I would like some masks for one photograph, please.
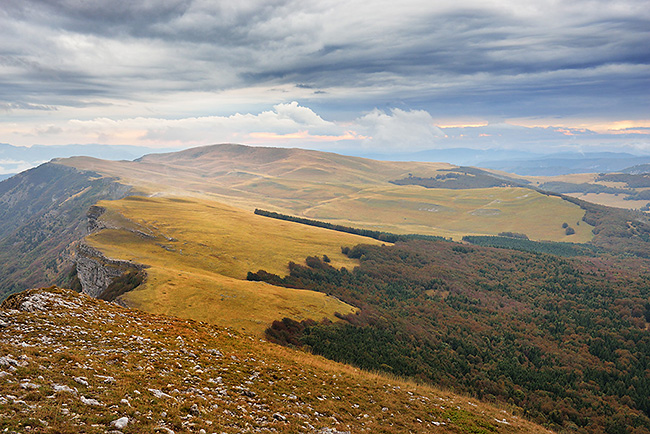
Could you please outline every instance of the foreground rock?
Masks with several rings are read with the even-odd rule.
[[[4,432],[169,433],[193,432],[200,433],[284,432],[301,433],[451,432],[542,433],[544,429],[503,411],[459,396],[378,376],[201,323],[141,313],[65,290],[52,288],[25,292],[8,299],[0,310],[0,364],[0,431]]]

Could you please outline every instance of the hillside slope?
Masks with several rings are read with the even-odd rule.
[[[335,323],[294,322],[278,318],[266,335],[274,341],[307,346],[315,353],[364,368],[405,375],[519,406],[532,419],[556,430],[584,434],[616,433],[615,427],[634,427],[634,433],[650,433],[650,378],[646,375],[650,360],[650,307],[649,262],[638,258],[584,257],[565,259],[552,255],[470,246],[441,241],[410,240],[389,246],[352,246],[345,251],[351,258],[359,258],[360,265],[349,271],[338,270],[316,260],[309,261],[307,266],[292,265],[290,276],[283,278],[260,272],[250,278],[330,293],[362,310]]]
[[[363,237],[272,220],[213,201],[193,198],[156,198],[130,197],[122,200],[99,202],[107,210],[95,224],[106,228],[88,237],[85,242],[112,258],[146,265],[147,279],[145,284],[119,297],[120,302],[151,312],[174,315],[242,329],[261,335],[269,324],[278,317],[287,316],[296,319],[335,319],[334,313],[346,314],[355,311],[353,307],[325,294],[246,281],[248,271],[265,268],[281,275],[289,274],[287,264],[291,261],[302,263],[307,256],[327,256],[334,266],[352,268],[359,263],[341,254],[341,245],[370,241]]]
[[[368,373],[202,323],[147,314],[123,308],[65,290],[51,289],[26,291],[5,301],[0,310],[0,430],[42,433],[103,433],[107,431],[129,433],[213,432],[218,433],[264,432],[338,434],[345,433],[398,433],[421,432],[478,433],[546,433],[550,432],[503,410],[461,396]]]
[[[396,186],[389,181],[413,178],[428,178],[453,175],[454,166],[442,163],[402,162],[387,162],[298,149],[264,148],[225,144],[191,149],[174,153],[149,155],[132,162],[112,162],[88,158],[64,159],[58,163],[115,177],[147,194],[156,195],[203,196],[248,210],[259,208],[347,225],[398,233],[417,233],[450,237],[460,240],[464,234],[493,235],[506,231],[525,233],[532,239],[581,242],[589,241],[592,235],[588,224],[580,225],[570,237],[562,229],[562,223],[579,221],[585,213],[579,206],[517,186],[484,188],[477,188],[474,172],[465,175],[468,185],[466,189],[441,188],[429,189],[414,185]]]
[[[41,285],[66,282],[73,267],[74,244],[86,235],[86,213],[89,207],[99,200],[121,198],[130,192],[131,188],[116,182],[113,178],[100,176],[95,173],[78,170],[57,164],[48,163],[24,172],[0,183],[0,300],[10,293]]]

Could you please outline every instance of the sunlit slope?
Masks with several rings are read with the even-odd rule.
[[[167,154],[152,154],[134,162],[112,162],[87,158],[62,159],[60,163],[118,178],[149,195],[159,196],[174,195],[206,197],[248,210],[259,208],[354,226],[400,233],[414,233],[448,236],[458,239],[467,234],[495,235],[501,232],[523,232],[532,239],[583,242],[592,239],[591,228],[583,222],[577,225],[585,213],[577,205],[525,189],[507,188],[452,190],[392,185],[389,181],[411,176],[426,178],[442,174],[453,166],[444,163],[394,162],[379,161],[297,149],[260,148],[237,145],[216,145]],[[568,237],[562,228],[565,222],[577,231]]]
[[[416,186],[380,187],[364,190],[357,195],[323,203],[306,210],[305,214],[311,218],[330,221],[341,220],[345,223],[377,228],[392,232],[409,231],[413,233],[431,234],[459,238],[464,234],[488,235],[503,232],[524,233],[532,239],[575,242],[586,242],[592,239],[591,226],[582,221],[584,211],[575,205],[556,197],[550,197],[525,188],[498,188],[455,190],[443,189],[428,189]],[[575,234],[568,236],[562,226],[565,222],[576,230]]]
[[[155,313],[160,313],[195,319],[226,326],[234,326],[260,334],[274,320],[285,317],[300,319],[311,318],[319,320],[324,317],[334,319],[334,312],[347,313],[354,311],[352,307],[322,293],[277,287],[263,283],[245,281],[248,272],[262,269],[281,275],[288,274],[287,264],[291,261],[303,263],[306,256],[328,256],[333,266],[350,268],[357,264],[341,254],[341,246],[349,246],[373,240],[343,233],[260,217],[251,213],[212,201],[197,199],[131,197],[118,201],[99,202],[109,210],[101,217],[108,228],[87,238],[87,242],[112,258],[130,260],[150,266],[147,281],[143,288],[125,294],[122,298],[126,304]]]
[[[552,176],[530,176],[524,177],[534,186],[549,189],[548,185],[553,183],[570,184],[574,184],[579,187],[574,191],[562,191],[565,195],[575,197],[585,201],[611,207],[627,209],[643,209],[649,201],[646,199],[636,199],[628,196],[641,192],[650,190],[647,184],[641,186],[637,185],[629,185],[625,182],[619,182],[609,181],[601,178],[601,174],[597,173],[582,173],[578,174],[572,174]],[[585,186],[583,185],[608,187],[619,191],[581,191],[580,186]]]
[[[227,144],[196,148],[169,154],[151,154],[133,162],[124,161],[116,162],[83,157],[58,160],[58,163],[118,178],[126,184],[133,185],[146,194],[208,195],[220,201],[245,208],[265,207],[299,214],[302,210],[318,203],[355,194],[370,186],[389,185],[388,181],[405,177],[410,173],[421,174],[435,174],[437,170],[454,167],[445,163],[386,162],[299,149],[266,148]]]

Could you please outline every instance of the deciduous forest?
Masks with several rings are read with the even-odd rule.
[[[308,257],[305,265],[290,263],[290,275],[284,278],[261,271],[247,275],[250,280],[261,280],[290,287],[305,288],[328,293],[360,308],[356,314],[341,316],[341,322],[277,320],[267,331],[268,338],[279,343],[303,348],[332,359],[353,364],[366,369],[384,371],[440,385],[487,400],[508,403],[519,408],[522,414],[553,429],[582,433],[650,433],[650,336],[647,329],[650,318],[650,276],[645,260],[639,258],[591,257],[562,258],[553,255],[497,249],[439,241],[412,240],[388,246],[359,245],[342,249],[345,254],[360,261],[360,265],[352,270],[334,268],[320,258]]]

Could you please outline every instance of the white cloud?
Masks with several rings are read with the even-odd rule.
[[[321,147],[331,146],[340,148],[343,142],[345,146],[384,152],[417,150],[434,148],[444,134],[442,130],[434,125],[434,120],[428,112],[420,110],[409,111],[395,109],[385,112],[376,109],[350,122],[333,122],[324,119],[312,110],[295,102],[275,104],[272,109],[255,114],[249,113],[238,113],[228,116],[210,116],[167,119],[152,117],[138,117],[122,119],[100,118],[89,120],[72,120],[56,125],[43,125],[28,132],[32,140],[43,143],[57,143],[61,138],[78,143],[124,144],[157,147],[176,147],[228,142],[281,146],[308,146],[316,144]]]
[[[376,109],[356,121],[358,131],[368,137],[362,142],[365,148],[381,151],[413,151],[436,148],[440,138],[444,138],[444,132],[434,124],[434,120],[428,112],[421,110],[406,111],[399,109],[393,109],[388,113]]]
[[[28,161],[8,159],[0,159],[0,174],[10,174],[19,173],[41,164],[46,162],[42,160],[32,161]]]
[[[26,139],[33,143],[60,144],[79,143],[122,144],[156,147],[173,147],[199,145],[224,142],[255,143],[265,143],[264,137],[268,138],[267,142],[282,145],[279,141],[284,140],[287,145],[295,143],[296,139],[322,141],[328,136],[335,141],[337,135],[345,135],[346,128],[324,119],[309,108],[300,105],[296,102],[275,104],[272,109],[255,114],[249,113],[238,113],[228,116],[204,116],[167,119],[156,117],[132,117],[121,119],[102,117],[87,120],[75,119],[42,125],[32,128],[13,123],[4,127],[0,124],[0,132],[5,140],[22,145]]]
[[[36,143],[55,145],[78,144],[138,145],[156,148],[181,148],[227,142],[266,146],[298,147],[356,154],[401,154],[423,150],[460,147],[480,149],[509,149],[536,151],[551,151],[596,148],[602,149],[620,146],[621,142],[640,150],[650,151],[650,130],[640,128],[609,133],[596,132],[585,127],[576,127],[548,124],[544,126],[525,126],[505,122],[437,127],[437,120],[427,111],[394,108],[386,111],[376,109],[349,120],[328,120],[310,108],[295,101],[273,105],[270,109],[255,113],[241,112],[226,116],[188,116],[172,120],[157,116],[145,117],[97,117],[89,120],[79,119],[55,121],[34,126],[29,123],[0,123],[0,136],[4,141],[18,145],[30,145]],[[641,127],[650,125],[649,121],[620,124]]]

